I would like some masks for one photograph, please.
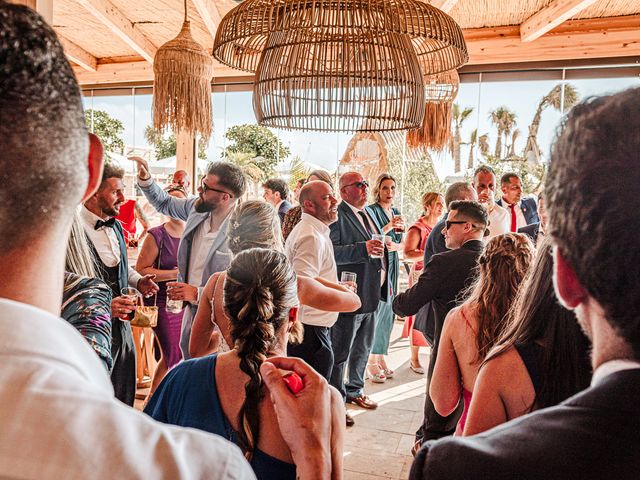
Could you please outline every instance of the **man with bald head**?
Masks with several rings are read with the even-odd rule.
[[[381,226],[376,223],[375,216],[366,207],[369,185],[358,172],[346,172],[340,179],[339,184],[342,201],[338,207],[338,221],[330,226],[331,234],[339,276],[343,272],[354,272],[357,276],[357,292],[362,304],[360,309],[352,313],[341,313],[332,329],[331,338],[334,355],[334,365],[331,375],[330,383],[341,392],[347,403],[353,403],[363,408],[370,409],[377,409],[377,404],[364,394],[364,376],[367,360],[371,350],[375,326],[375,312],[381,298],[386,299],[387,291],[387,276],[384,267],[385,248],[382,242],[372,239],[372,234],[382,234]],[[347,425],[353,425],[353,419],[347,415]],[[348,379],[345,385],[345,367],[348,371]]]
[[[319,180],[307,183],[300,191],[299,200],[302,210],[301,220],[290,233],[285,245],[285,251],[297,274],[326,280],[337,284],[337,271],[332,243],[329,234],[329,226],[337,220],[337,202],[331,185]],[[336,323],[337,313],[322,311],[302,304],[299,311],[298,318],[304,326],[305,335],[302,342],[296,345],[288,344],[288,355],[302,358],[328,380],[330,376],[334,360],[329,329]]]

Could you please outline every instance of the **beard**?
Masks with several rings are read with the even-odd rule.
[[[204,201],[202,197],[199,197],[195,202],[194,204],[194,208],[197,213],[205,213],[214,211],[216,209],[217,205]]]

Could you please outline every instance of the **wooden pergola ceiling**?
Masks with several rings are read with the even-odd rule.
[[[432,4],[450,14],[463,28],[470,55],[470,64],[482,64],[640,56],[640,0],[431,0]],[[178,35],[183,17],[183,0],[53,0],[53,25],[62,40],[67,56],[73,63],[80,84],[93,84],[149,81],[153,79],[153,57],[158,47]],[[223,16],[237,4],[236,0],[188,0],[189,16],[194,38],[207,48],[211,49],[217,26]],[[216,64],[215,77],[243,76],[247,74]]]

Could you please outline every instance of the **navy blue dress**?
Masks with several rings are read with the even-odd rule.
[[[181,426],[195,428],[219,435],[235,443],[237,435],[222,410],[216,388],[215,369],[217,354],[189,360],[181,363],[168,372],[143,411],[160,422]],[[279,460],[256,449],[250,463],[258,479],[271,480],[294,480],[296,476],[296,465]]]

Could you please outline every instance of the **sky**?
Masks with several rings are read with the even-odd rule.
[[[519,81],[472,83],[461,83],[456,101],[462,108],[471,107],[475,110],[462,126],[462,141],[467,142],[473,129],[478,128],[479,135],[488,134],[491,150],[495,146],[496,132],[489,119],[489,112],[502,105],[516,113],[517,127],[521,132],[516,144],[516,152],[522,151],[526,142],[529,126],[540,100],[559,82],[555,80],[533,81]],[[331,171],[335,170],[352,134],[273,130],[283,144],[290,148],[292,156],[298,156],[313,168],[321,167]],[[85,107],[108,111],[111,116],[122,121],[125,128],[123,139],[126,146],[148,147],[143,134],[144,130],[151,122],[151,95],[128,95],[124,96],[84,97]],[[250,92],[213,93],[214,134],[207,148],[208,160],[218,160],[227,144],[223,134],[232,125],[255,122]],[[578,91],[580,98],[614,92],[633,86],[640,86],[640,79],[636,77],[574,80],[570,82]],[[537,139],[546,160],[555,130],[561,118],[561,113],[548,108],[543,114]],[[432,156],[435,169],[441,179],[454,173],[453,162],[449,153],[444,152]],[[468,157],[468,147],[463,145],[461,155],[464,166]]]

